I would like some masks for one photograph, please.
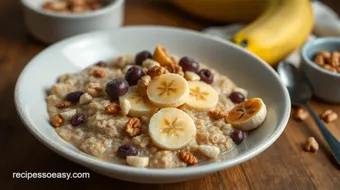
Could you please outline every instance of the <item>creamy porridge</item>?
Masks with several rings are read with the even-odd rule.
[[[256,128],[264,121],[266,114],[266,109],[261,99],[257,98],[247,100],[247,91],[238,87],[227,77],[210,68],[187,57],[179,59],[171,55],[162,46],[158,46],[153,54],[147,51],[140,52],[136,55],[127,55],[121,56],[108,63],[100,62],[83,70],[79,73],[61,75],[57,83],[53,85],[47,98],[47,108],[51,122],[59,136],[82,151],[88,154],[110,162],[117,162],[137,167],[164,168],[186,167],[208,159],[215,159],[218,155],[228,151],[244,140],[246,131]]]

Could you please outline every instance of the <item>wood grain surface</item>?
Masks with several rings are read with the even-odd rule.
[[[205,189],[209,190],[230,189],[320,189],[340,189],[340,169],[333,158],[325,141],[311,119],[301,122],[290,120],[286,129],[277,141],[268,149],[258,156],[242,164],[199,179],[180,183],[152,185],[146,184],[137,184],[113,179],[97,174],[58,155],[39,143],[25,128],[21,122],[15,110],[13,96],[15,83],[20,72],[30,59],[43,50],[46,46],[32,38],[27,32],[24,25],[19,0],[0,0],[0,7],[0,125],[0,150],[0,189],[109,189],[123,190],[128,189],[169,190],[173,189],[180,190],[194,190]],[[163,1],[137,0],[127,0],[125,25],[166,25],[200,30],[208,26],[217,25],[223,25],[220,23],[213,23],[193,17],[177,9],[173,6]],[[46,180],[38,180],[12,179],[12,173],[25,171],[46,172],[91,172],[91,179],[58,180],[54,179]],[[314,136],[320,144],[320,150],[315,154],[302,151],[302,145],[308,136]],[[326,109],[332,109],[340,115],[340,106],[327,104],[322,102],[314,101],[311,104],[314,110],[319,113]],[[340,139],[340,118],[329,126],[335,136]],[[340,2],[336,0],[324,0],[335,9],[340,11]]]

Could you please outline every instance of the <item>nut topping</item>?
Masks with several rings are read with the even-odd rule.
[[[121,109],[119,105],[115,103],[114,103],[107,105],[105,108],[105,112],[109,114],[117,114],[119,113]]]
[[[57,114],[53,116],[52,121],[52,125],[56,128],[60,127],[63,121],[63,119],[60,114]]]
[[[198,163],[198,159],[192,154],[188,152],[182,151],[180,153],[179,151],[179,156],[181,160],[189,165],[193,165]]]
[[[314,137],[309,137],[306,141],[304,147],[305,150],[308,151],[312,152],[316,152],[319,148],[318,142],[316,141]]]
[[[333,121],[337,120],[338,116],[336,113],[329,109],[325,111],[321,114],[321,119],[327,123],[333,122]]]
[[[126,126],[125,131],[132,137],[139,135],[141,132],[142,124],[141,126],[141,121],[137,118],[133,117],[135,118],[130,118],[127,123]]]
[[[71,106],[73,104],[69,101],[63,101],[61,102],[56,104],[55,107],[59,109],[67,108]]]

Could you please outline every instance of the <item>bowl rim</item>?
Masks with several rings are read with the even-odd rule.
[[[127,173],[137,176],[142,175],[151,176],[156,175],[159,177],[175,177],[188,176],[193,174],[206,173],[210,173],[242,163],[256,156],[265,150],[277,140],[284,130],[289,120],[291,105],[288,91],[281,81],[278,75],[272,67],[255,55],[228,41],[204,34],[193,30],[176,28],[163,26],[127,26],[112,31],[139,30],[167,30],[176,33],[184,33],[202,38],[207,38],[217,43],[221,43],[227,46],[231,46],[246,54],[264,65],[267,71],[272,73],[274,77],[278,80],[283,93],[283,99],[285,106],[282,118],[276,129],[265,141],[258,145],[258,147],[251,150],[240,156],[235,156],[239,158],[220,162],[215,162],[203,165],[192,167],[178,168],[164,169],[144,168],[144,169],[107,162],[91,156],[74,152],[70,150],[66,149],[50,140],[38,132],[38,131],[27,117],[20,105],[19,98],[19,88],[23,77],[29,70],[33,64],[30,64],[41,54],[59,47],[61,47],[69,43],[75,42],[92,35],[101,35],[106,34],[112,30],[97,31],[83,34],[68,38],[50,46],[35,56],[25,67],[22,71],[16,83],[14,96],[16,109],[23,123],[33,136],[50,149],[62,156],[86,167],[93,168],[99,168],[105,171],[114,171],[118,173]]]
[[[118,8],[122,7],[122,4],[123,6],[125,0],[114,0],[102,8],[97,10],[91,11],[86,13],[78,14],[62,14],[50,11],[44,11],[44,10],[33,7],[33,6],[26,2],[28,0],[21,0],[21,4],[25,7],[35,12],[45,16],[58,18],[71,19],[77,19],[93,17],[99,16],[107,13]]]
[[[326,74],[333,77],[340,78],[340,74],[332,72],[322,68],[319,66],[312,60],[307,56],[307,52],[308,52],[310,48],[320,45],[322,43],[328,43],[330,42],[335,43],[339,43],[340,46],[340,38],[334,37],[321,37],[323,38],[319,38],[312,40],[311,40],[304,44],[301,50],[301,54],[303,59],[306,64],[307,65],[321,73]]]

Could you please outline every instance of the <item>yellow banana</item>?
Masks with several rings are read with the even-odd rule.
[[[307,38],[313,27],[313,17],[311,5],[309,0],[171,0],[177,5],[183,9],[193,14],[206,18],[219,21],[253,21],[248,25],[233,36],[231,40],[235,43],[256,54],[271,65],[274,65],[288,55],[297,48],[301,46]]]
[[[297,48],[301,46],[307,38],[313,27],[313,16],[311,6],[309,0],[272,0],[267,10],[260,17],[233,36],[231,40],[235,43],[256,54],[271,65],[274,65],[288,55]]]

